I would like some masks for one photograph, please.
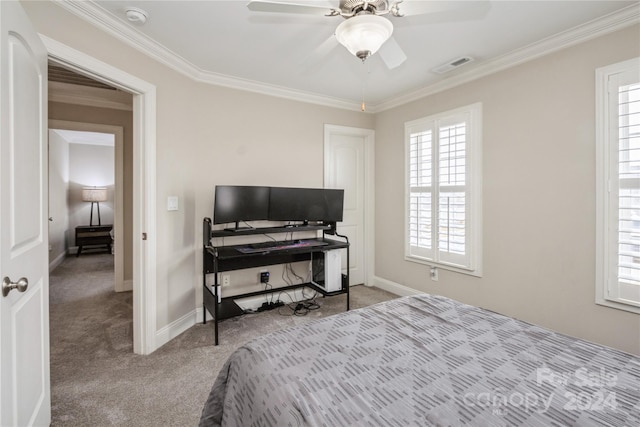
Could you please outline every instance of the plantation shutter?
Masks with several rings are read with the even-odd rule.
[[[610,132],[609,137],[610,148],[609,155],[610,162],[609,169],[609,238],[608,247],[610,251],[606,295],[607,299],[640,307],[640,77],[637,70],[611,76],[609,83]]]
[[[466,148],[467,132],[466,117],[456,117],[451,120],[441,122],[438,130],[439,134],[438,149],[439,153],[438,170],[438,194],[438,247],[440,261],[464,266],[468,265],[466,238],[467,234],[467,196]]]
[[[411,255],[430,260],[434,260],[433,223],[433,187],[432,183],[433,173],[433,124],[432,122],[410,134],[409,151],[409,200],[409,250]]]
[[[405,127],[408,138],[408,238],[407,256],[422,260],[468,269],[472,268],[472,261],[469,239],[470,213],[468,154],[470,114],[466,111],[440,116],[435,119],[412,122]]]

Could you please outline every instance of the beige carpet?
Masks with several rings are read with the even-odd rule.
[[[345,310],[345,296],[316,299],[322,308],[309,312],[308,316],[291,316],[291,310],[286,307],[267,312],[246,315],[220,322],[220,346],[213,346],[213,323],[197,324],[149,356],[140,356],[132,354],[132,293],[113,293],[113,257],[108,254],[85,254],[78,257],[68,257],[50,276],[51,381],[52,395],[52,426],[196,426],[204,403],[218,371],[230,353],[247,340],[270,331],[303,323]],[[374,288],[356,286],[351,289],[351,308],[357,308],[394,298],[393,294]]]

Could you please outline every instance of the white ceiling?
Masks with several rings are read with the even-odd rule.
[[[400,67],[389,70],[377,53],[364,64],[336,42],[332,32],[344,18],[309,15],[252,12],[246,8],[247,1],[97,1],[90,2],[63,2],[59,4],[178,70],[201,81],[345,108],[359,109],[363,93],[370,112],[388,108],[456,83],[495,71],[637,22],[640,18],[640,1],[500,1],[470,2],[450,1],[458,10],[399,18],[389,17],[395,27],[393,36],[408,58]],[[439,75],[429,70],[462,56],[472,56],[474,61],[447,74]],[[132,24],[125,19],[125,11],[131,5],[149,13],[146,25]],[[339,0],[310,2],[336,8]],[[306,1],[279,0],[300,3]]]

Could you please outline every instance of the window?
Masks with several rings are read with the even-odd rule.
[[[481,276],[481,103],[405,123],[406,169],[406,220],[405,259],[474,275]]]
[[[596,152],[597,166],[597,180],[596,199],[597,203],[596,270],[596,303],[634,312],[640,313],[640,57],[625,62],[598,69],[596,75],[597,129]]]

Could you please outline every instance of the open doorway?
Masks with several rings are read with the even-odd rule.
[[[50,128],[49,133],[49,258],[50,272],[58,265],[66,255],[74,253],[79,256],[85,248],[85,254],[101,250],[113,254],[113,244],[116,225],[115,220],[116,193],[115,176],[115,134]]]
[[[67,256],[78,254],[81,245],[84,253],[105,249],[114,255],[114,291],[119,292],[132,290],[131,267],[131,234],[124,231],[130,229],[131,217],[125,205],[126,182],[124,178],[124,127],[118,126],[56,120],[49,120],[49,258],[50,272]],[[102,189],[106,200],[93,203],[86,197],[88,191],[93,195],[95,188]]]
[[[72,70],[81,75],[119,89],[123,92],[132,96],[133,106],[132,111],[133,123],[128,127],[132,134],[130,147],[132,152],[128,159],[131,164],[129,176],[132,182],[130,198],[125,195],[125,200],[131,200],[132,270],[133,286],[133,349],[136,354],[149,354],[156,350],[156,292],[155,288],[156,266],[156,212],[151,207],[156,205],[155,179],[156,175],[155,149],[156,145],[156,87],[152,84],[47,37],[40,35],[49,55],[50,63]],[[53,103],[57,101],[49,96],[49,113],[51,117]],[[83,111],[82,106],[77,106],[74,111]],[[65,117],[56,117],[60,120],[70,120]],[[125,169],[127,166],[127,156],[125,156]],[[85,120],[94,123],[99,121]]]
[[[67,183],[59,183],[60,179],[50,173],[50,178],[58,187],[66,185],[68,194],[65,204],[72,211],[65,224],[61,201],[50,197],[50,203],[58,203],[57,216],[51,215],[50,229],[57,230],[67,225],[64,241],[60,242],[61,236],[50,248],[50,262],[55,266],[63,252],[76,251],[78,247],[75,237],[77,227],[90,224],[79,217],[82,211],[88,211],[96,205],[81,201],[81,186],[106,186],[109,203],[103,205],[109,224],[113,224],[115,276],[115,291],[131,290],[133,281],[133,243],[132,239],[133,207],[132,199],[133,187],[132,173],[133,163],[133,95],[56,64],[50,63],[48,67],[49,107],[49,129],[58,129],[53,142],[62,141],[49,149],[57,149],[55,161],[64,165],[65,159],[60,157],[66,153],[68,159],[76,158],[76,162],[66,166],[69,171],[75,171],[76,176]],[[111,148],[105,146],[105,139],[113,139]],[[105,163],[110,157],[114,160],[110,164]],[[64,170],[56,173],[64,175]],[[105,238],[96,238],[101,242]],[[50,191],[57,188],[50,186]],[[87,216],[89,222],[93,217]]]
[[[82,282],[82,275],[86,279],[90,273],[100,277],[101,286],[95,282],[81,285],[92,290],[80,289],[74,295],[94,296],[95,289],[108,285],[107,292],[132,291],[132,213],[131,197],[133,184],[131,178],[125,179],[125,170],[131,170],[132,164],[131,158],[133,133],[133,95],[56,65],[49,64],[49,258],[51,271],[71,257],[81,256],[84,260],[65,264],[66,282]],[[128,348],[133,349],[132,334],[128,333]],[[126,316],[131,323],[133,309],[131,305]],[[79,277],[69,276],[74,270]]]

